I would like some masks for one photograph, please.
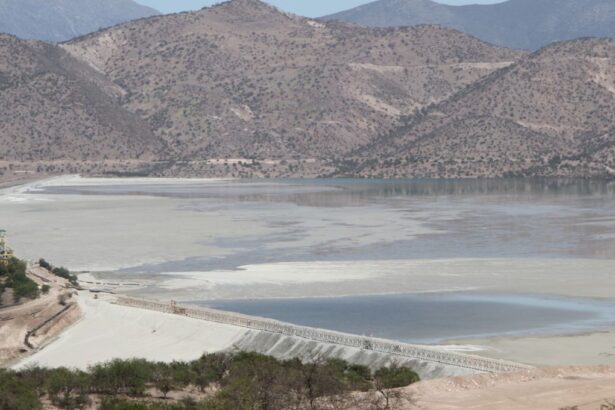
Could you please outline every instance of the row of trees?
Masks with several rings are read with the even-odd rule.
[[[69,281],[72,285],[77,286],[78,284],[77,276],[69,271],[69,270],[63,267],[55,267],[46,260],[41,258],[39,261],[39,266],[46,269],[56,276],[63,278]]]
[[[35,367],[17,372],[0,370],[0,410],[34,410],[42,408],[41,398],[46,398],[61,409],[82,409],[91,405],[93,398],[101,410],[175,409],[224,410],[331,409],[394,409],[399,398],[391,389],[408,385],[419,380],[418,375],[408,368],[394,366],[373,372],[367,367],[350,364],[342,360],[333,359],[304,363],[298,360],[280,361],[274,358],[254,353],[220,353],[205,355],[193,362],[155,363],[139,359],[113,361],[93,366],[86,371],[72,370],[64,368],[50,369]],[[166,399],[172,391],[182,391],[184,398],[178,401]]]
[[[9,260],[7,264],[0,264],[0,295],[8,288],[13,289],[13,294],[14,302],[17,303],[23,298],[36,299],[39,295],[39,288],[37,284],[26,276],[27,266],[25,262],[13,257]]]

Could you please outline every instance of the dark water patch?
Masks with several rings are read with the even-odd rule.
[[[275,319],[296,324],[341,331],[356,334],[380,337],[412,343],[438,343],[445,340],[507,335],[540,335],[581,332],[605,328],[615,324],[615,304],[582,299],[553,298],[530,295],[505,294],[445,293],[416,295],[398,295],[321,298],[215,301],[197,303],[219,309]]]

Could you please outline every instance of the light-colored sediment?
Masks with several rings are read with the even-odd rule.
[[[577,406],[579,410],[599,410],[606,401],[615,399],[615,367],[575,367],[534,369],[516,373],[484,374],[424,381],[402,390],[416,400],[415,408],[429,410],[540,410],[570,408]]]
[[[504,359],[541,366],[592,365],[615,365],[615,331],[604,331],[592,333],[568,335],[521,337],[500,337],[454,341],[450,343],[468,344],[477,347],[482,346],[482,350],[476,350],[471,353],[499,359]]]
[[[154,361],[193,360],[208,352],[213,352],[231,348],[234,342],[246,333],[246,329],[220,324],[111,304],[102,294],[100,299],[95,299],[95,295],[81,291],[79,299],[84,316],[82,320],[60,335],[55,342],[19,363],[17,367],[21,368],[33,364],[51,367],[65,366],[85,369],[90,365],[114,359],[142,358]]]
[[[136,279],[127,273],[123,282],[139,286],[108,286],[105,288],[119,292],[134,291],[143,297],[165,298],[188,301],[199,300],[257,298],[314,297],[460,291],[470,291],[543,294],[547,295],[595,298],[612,300],[615,283],[612,260],[590,259],[451,258],[430,260],[382,260],[346,261],[282,262],[243,266],[235,270],[217,270],[197,272],[169,272],[159,274],[151,279]],[[101,275],[87,275],[84,280],[106,282]],[[592,272],[591,282],[584,272]],[[557,271],[557,281],[553,276]],[[147,287],[146,291],[138,290]]]

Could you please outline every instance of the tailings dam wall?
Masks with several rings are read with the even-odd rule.
[[[185,306],[170,303],[120,296],[115,300],[115,304],[144,309],[246,328],[246,334],[230,348],[259,352],[281,358],[299,357],[306,360],[322,357],[337,357],[374,367],[378,367],[392,362],[410,365],[424,378],[428,378],[475,373],[493,373],[518,371],[533,368],[522,364],[461,353],[444,351],[434,347],[409,344],[377,338],[367,337],[285,323],[275,320],[206,308]]]

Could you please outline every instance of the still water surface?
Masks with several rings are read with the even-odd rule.
[[[12,244],[20,255],[33,260],[43,257],[77,271],[95,272],[98,279],[129,284],[121,291],[143,296],[206,303],[224,298],[233,302],[216,302],[216,306],[288,321],[410,341],[436,341],[452,337],[594,328],[610,323],[610,310],[578,300],[544,302],[541,298],[518,296],[519,291],[611,298],[609,290],[615,283],[615,188],[614,182],[563,179],[439,181],[297,180],[246,181],[86,179],[70,177],[34,184],[26,188],[0,191],[0,227],[8,230]],[[483,291],[482,296],[459,293],[435,296],[411,296],[409,292],[467,289]],[[303,299],[307,296],[335,296],[356,295],[351,298]],[[404,296],[369,296],[396,292]],[[493,289],[510,295],[489,293]]]
[[[611,327],[615,322],[615,304],[591,300],[559,298],[517,294],[448,293],[444,294],[357,296],[351,297],[216,301],[203,304],[209,307],[263,317],[268,317],[290,323],[351,333],[392,339],[412,343],[439,343],[449,339],[477,338],[493,336],[512,335],[574,333]]]

